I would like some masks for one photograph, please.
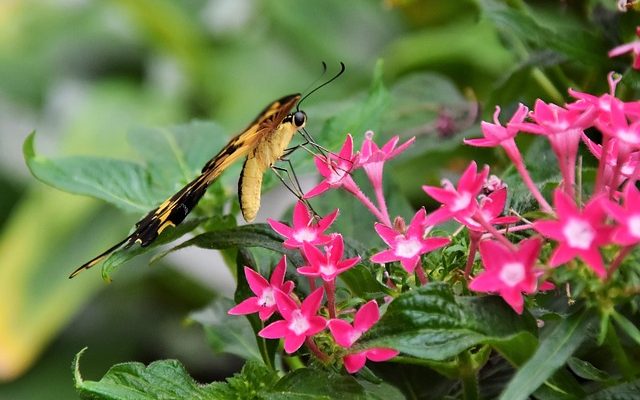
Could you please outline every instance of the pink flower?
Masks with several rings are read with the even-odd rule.
[[[619,56],[626,53],[631,53],[633,56],[633,61],[632,68],[640,71],[640,40],[636,40],[619,46],[618,46],[609,51],[608,55],[610,58]],[[640,38],[640,27],[636,27],[636,35]]]
[[[640,243],[640,194],[633,181],[626,184],[623,194],[623,207],[610,201],[603,202],[604,207],[611,217],[617,221],[619,225],[613,230],[612,239],[615,243],[626,246],[633,245]]]
[[[494,124],[482,121],[481,127],[484,138],[470,139],[464,139],[464,143],[472,146],[481,147],[493,147],[502,146],[505,150],[511,159],[521,159],[520,153],[515,143],[514,139],[519,130],[514,124],[522,123],[527,116],[528,108],[522,104],[519,104],[518,109],[512,117],[506,127],[502,126],[498,118],[500,111],[500,107],[496,106],[496,110],[493,116]]]
[[[473,291],[486,292],[497,292],[518,314],[522,314],[524,302],[522,293],[530,294],[535,293],[537,286],[537,274],[534,267],[543,242],[539,237],[522,240],[517,249],[513,251],[500,242],[492,240],[481,241],[479,245],[481,257],[485,270],[471,281],[468,288]]]
[[[399,141],[399,136],[394,136],[381,148],[372,140],[374,132],[367,131],[361,148],[358,167],[362,166],[374,187],[382,185],[382,177],[384,162],[394,157],[404,151],[416,140],[414,136],[396,148],[396,146]]]
[[[375,300],[371,300],[360,308],[356,313],[354,319],[353,326],[344,320],[336,319],[331,319],[328,324],[330,330],[337,344],[348,349],[367,331],[379,320],[379,311]],[[394,357],[399,353],[397,350],[386,348],[370,348],[364,350],[347,354],[343,359],[345,367],[349,373],[354,373],[360,370],[365,364],[367,359],[378,362],[385,361]]]
[[[273,314],[276,308],[274,293],[279,290],[288,295],[292,292],[295,284],[291,281],[284,281],[286,266],[286,256],[284,255],[273,271],[269,282],[254,270],[248,267],[244,267],[245,276],[251,290],[256,296],[248,298],[229,310],[227,314],[234,315],[244,315],[258,312],[261,320],[265,321]]]
[[[583,130],[592,125],[598,110],[592,107],[585,110],[566,109],[552,103],[548,104],[539,99],[535,102],[534,111],[529,115],[536,123],[520,123],[513,126],[531,133],[545,135],[548,139],[555,154],[558,159],[560,170],[564,180],[566,190],[572,191],[575,183],[575,169],[578,147]]]
[[[413,273],[420,259],[421,255],[446,245],[451,241],[447,238],[437,237],[426,238],[427,230],[427,220],[425,208],[421,208],[414,216],[410,224],[405,233],[398,232],[392,228],[380,223],[376,223],[375,227],[376,231],[390,248],[376,254],[371,257],[371,261],[378,263],[384,263],[396,261],[400,261],[404,269],[409,273]]]
[[[631,152],[623,161],[619,169],[617,168],[619,151],[619,141],[615,138],[609,138],[608,146],[608,150],[605,154],[605,163],[603,167],[602,177],[604,185],[612,188],[617,189],[623,181],[632,176],[638,167],[640,160],[640,151]],[[581,138],[590,152],[602,163],[603,146],[594,142],[585,135]],[[618,174],[614,181],[615,170],[618,170]]]
[[[429,225],[434,225],[451,217],[455,217],[461,219],[471,218],[478,208],[477,197],[481,190],[489,172],[488,166],[485,166],[481,172],[477,174],[477,165],[474,160],[464,172],[459,180],[457,189],[449,180],[443,180],[443,188],[431,186],[423,186],[423,190],[430,196],[442,204],[440,208],[430,215],[428,221]]]
[[[550,266],[554,267],[565,263],[577,257],[581,259],[592,268],[597,275],[602,278],[606,276],[606,272],[600,252],[599,247],[607,243],[609,238],[610,230],[605,224],[605,213],[602,206],[603,196],[597,196],[591,199],[582,210],[578,209],[570,197],[558,189],[554,193],[554,205],[556,209],[557,220],[538,221],[533,224],[533,228],[545,236],[560,243],[553,253],[550,260]]]
[[[344,249],[343,235],[335,234],[328,245],[324,247],[324,255],[320,250],[308,243],[304,243],[303,252],[310,265],[298,268],[297,271],[303,275],[313,277],[320,277],[326,282],[334,281],[337,276],[341,273],[357,264],[360,260],[360,256],[348,259],[342,260]]]
[[[316,156],[314,160],[317,168],[320,173],[324,178],[318,185],[305,194],[304,198],[309,198],[314,197],[332,188],[344,187],[346,190],[353,191],[359,190],[356,184],[349,173],[357,166],[359,158],[359,153],[353,154],[353,138],[349,133],[338,155],[331,153],[326,157]]]
[[[290,227],[278,221],[271,219],[267,220],[272,229],[286,238],[283,245],[288,248],[301,248],[305,242],[314,245],[321,245],[331,241],[331,236],[323,234],[334,221],[339,213],[338,209],[321,219],[316,224],[313,217],[302,201],[299,201],[294,208],[293,217],[293,227]]]
[[[494,191],[487,196],[482,197],[479,202],[479,207],[477,212],[483,217],[486,222],[493,225],[502,224],[509,224],[517,222],[520,218],[513,216],[506,216],[500,217],[504,210],[507,198],[507,191],[506,186],[502,188]],[[472,218],[465,218],[463,219],[457,219],[458,221],[466,226],[470,229],[479,232],[483,232],[487,230]]]
[[[326,326],[327,321],[323,317],[316,315],[320,307],[324,292],[322,286],[314,291],[304,300],[300,306],[287,294],[279,290],[275,290],[275,298],[278,310],[284,319],[274,322],[261,330],[257,335],[269,339],[284,338],[284,348],[287,353],[292,353],[299,349],[308,336],[312,336],[323,330]]]
[[[598,124],[598,128],[605,134],[618,139],[620,142],[620,149],[622,153],[626,154],[633,149],[640,149],[640,118],[634,117],[628,118],[625,108],[625,103],[615,98],[611,101],[610,124]]]

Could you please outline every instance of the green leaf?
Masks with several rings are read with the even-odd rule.
[[[640,330],[630,321],[623,315],[618,312],[614,311],[611,314],[611,316],[617,325],[631,338],[638,344],[640,345]]]
[[[611,378],[608,373],[597,368],[588,362],[575,357],[570,357],[567,363],[572,372],[581,378],[594,381],[599,381],[601,382],[606,381]]]
[[[345,375],[341,375],[320,370],[307,368],[301,368],[285,376],[268,392],[261,395],[262,399],[268,400],[327,399],[366,399],[365,390],[353,377]]]
[[[154,207],[160,199],[150,185],[150,178],[145,168],[138,164],[126,161],[89,157],[68,157],[55,160],[51,160],[42,156],[36,155],[34,145],[35,131],[26,138],[23,147],[23,152],[27,165],[34,176],[45,183],[64,191],[91,196],[107,201],[127,211],[144,212]]]
[[[75,387],[82,399],[171,399],[214,399],[215,385],[200,385],[189,376],[183,365],[176,360],[165,360],[153,362],[147,366],[141,363],[133,362],[114,365],[99,381],[82,380],[79,369],[79,359],[86,348],[76,355],[73,363]]]
[[[535,353],[518,371],[500,397],[509,400],[525,399],[553,375],[559,368],[563,366],[576,350],[581,343],[589,337],[595,317],[587,309],[572,315],[558,324],[549,335],[542,340],[539,347]]]
[[[630,382],[626,382],[604,389],[585,397],[584,400],[634,400],[638,398],[638,393],[640,393],[640,379],[636,379]]]
[[[217,123],[196,121],[186,125],[179,125],[166,128],[157,128],[135,129],[129,135],[130,144],[144,160],[152,180],[157,185],[162,187],[169,194],[175,192],[199,173],[206,162],[216,155],[219,150],[226,144],[228,137],[227,133]]]
[[[535,322],[529,314],[519,316],[499,298],[491,296],[479,297],[455,297],[450,286],[443,283],[431,283],[401,295],[392,301],[383,317],[358,343],[363,347],[392,347],[407,355],[428,360],[445,360],[455,356],[466,349],[479,344],[508,342],[523,335],[530,338],[534,338],[533,334],[536,330]],[[531,344],[531,340],[521,340],[521,344]]]
[[[194,218],[189,220],[169,229],[165,229],[150,245],[143,247],[137,244],[133,244],[130,248],[124,248],[113,253],[105,260],[102,266],[102,278],[109,283],[111,274],[117,270],[119,266],[135,257],[146,253],[158,247],[162,246],[175,240],[190,232],[209,219],[204,218]]]
[[[218,353],[227,353],[234,354],[246,360],[252,360],[261,361],[261,356],[256,343],[256,337],[247,319],[239,316],[231,316],[226,312],[235,305],[231,300],[223,298],[218,298],[205,308],[194,312],[190,314],[189,318],[201,324],[206,334],[207,339],[211,347]]]
[[[224,249],[238,247],[259,247],[275,251],[287,255],[288,260],[295,265],[302,265],[303,261],[299,253],[285,248],[282,245],[283,239],[266,224],[251,224],[236,227],[231,229],[226,229],[204,233],[184,242],[161,255],[162,256],[174,251],[191,246],[195,246],[208,249]]]

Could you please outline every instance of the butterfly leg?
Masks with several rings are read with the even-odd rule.
[[[298,200],[302,201],[309,210],[314,214],[314,218],[319,219],[319,215],[312,206],[308,200],[304,198],[304,193],[302,189],[296,174],[293,168],[292,164],[290,160],[280,158],[289,164],[290,170],[281,167],[275,166],[270,167],[282,183]],[[281,174],[286,174],[288,179],[287,179]]]

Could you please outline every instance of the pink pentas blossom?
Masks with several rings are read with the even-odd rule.
[[[507,198],[507,191],[506,186],[490,193],[489,195],[480,197],[479,202],[479,206],[477,211],[487,223],[492,225],[507,224],[511,224],[519,221],[519,218],[514,216],[501,216],[504,210]],[[479,232],[483,232],[487,230],[475,220],[472,218],[466,217],[468,218],[456,218],[457,221],[463,224],[472,230]]]
[[[353,139],[349,133],[338,155],[331,153],[326,156],[317,156],[313,159],[319,172],[324,178],[320,183],[305,194],[304,198],[312,198],[332,188],[343,187],[350,191],[358,191],[357,185],[353,180],[350,173],[358,165],[359,159],[359,153],[353,154]]]
[[[537,274],[534,267],[542,245],[542,241],[539,237],[522,240],[514,251],[498,241],[492,240],[481,241],[479,245],[480,253],[485,270],[472,280],[469,285],[470,290],[482,292],[494,292],[499,294],[518,314],[522,314],[524,303],[522,293],[529,294],[535,293],[537,288]]]
[[[353,325],[341,319],[331,319],[328,324],[329,329],[337,344],[348,349],[367,331],[379,320],[379,309],[374,299],[361,307],[356,313],[354,317]],[[344,356],[343,360],[346,370],[350,373],[354,373],[360,370],[365,364],[367,359],[378,362],[385,361],[394,357],[399,353],[397,350],[386,348],[371,348],[350,353]]]
[[[380,148],[373,140],[373,131],[367,131],[360,151],[360,155],[358,163],[358,167],[362,167],[375,188],[376,185],[381,186],[384,162],[396,156],[405,150],[416,140],[414,136],[396,148],[399,141],[399,136],[394,136],[385,144]]]
[[[427,194],[442,204],[440,208],[430,215],[427,222],[432,226],[447,219],[453,217],[464,219],[472,217],[478,208],[478,204],[477,197],[481,191],[489,173],[489,167],[485,166],[478,174],[477,165],[474,160],[463,173],[456,188],[449,180],[443,180],[443,187],[427,186],[422,187]]]
[[[619,141],[615,138],[610,138],[607,145],[609,150],[605,152],[605,161],[602,160],[603,146],[594,142],[584,134],[582,139],[590,153],[597,159],[604,163],[602,174],[603,183],[606,187],[617,188],[628,178],[632,176],[640,164],[640,151],[634,151],[629,154],[625,158],[621,160],[622,163],[618,169],[619,157]],[[616,171],[618,171],[616,176]]]
[[[287,294],[279,290],[274,290],[276,304],[280,315],[285,319],[274,322],[261,330],[257,335],[269,339],[284,338],[284,348],[287,353],[293,353],[301,347],[307,337],[312,336],[323,330],[327,323],[326,319],[321,316],[317,315],[325,290],[321,287],[314,291],[299,305]]]
[[[427,223],[427,218],[425,209],[421,208],[414,216],[411,221],[405,232],[400,232],[390,227],[380,223],[376,223],[375,229],[378,234],[390,248],[382,251],[372,256],[371,261],[378,263],[383,263],[399,261],[407,272],[413,273],[420,259],[421,255],[429,252],[446,245],[451,241],[447,238],[439,237],[426,237],[431,227]]]
[[[332,238],[324,233],[335,220],[339,213],[338,209],[320,219],[317,223],[303,202],[299,201],[294,208],[293,215],[293,228],[281,222],[269,218],[267,221],[273,230],[285,237],[284,246],[288,248],[301,248],[305,242],[314,245],[320,245],[328,243]]]
[[[593,107],[582,110],[574,109],[567,109],[552,103],[548,104],[539,99],[535,102],[534,111],[529,114],[535,123],[525,122],[513,125],[519,129],[531,133],[545,135],[549,141],[556,157],[558,158],[560,170],[563,177],[566,191],[572,193],[575,182],[575,170],[578,147],[583,130],[592,125],[597,115],[597,110]]]
[[[611,239],[615,243],[626,246],[635,245],[640,243],[640,193],[636,187],[635,182],[631,181],[625,185],[623,193],[623,204],[622,206],[607,200],[602,203],[608,213],[618,224],[613,231]]]
[[[556,267],[578,257],[584,261],[601,279],[607,275],[599,248],[609,242],[610,228],[604,224],[606,215],[602,203],[604,199],[602,195],[594,197],[586,204],[583,210],[579,209],[567,194],[557,189],[554,193],[554,205],[558,219],[537,221],[532,226],[543,235],[559,242],[549,261],[551,267]]]
[[[611,102],[610,118],[607,124],[600,123],[596,126],[605,134],[618,139],[620,143],[620,147],[619,151],[623,154],[629,153],[632,149],[640,149],[640,118],[627,114],[624,102],[614,97]]]
[[[631,53],[633,57],[633,61],[632,68],[640,71],[640,40],[636,40],[619,46],[618,46],[609,51],[608,56],[611,57],[616,57],[627,53]],[[640,26],[636,28],[636,35],[640,38]]]
[[[244,315],[258,312],[260,319],[263,321],[267,320],[276,310],[275,291],[279,290],[288,295],[292,292],[295,284],[291,281],[284,281],[287,263],[284,255],[279,263],[275,266],[269,281],[268,281],[258,273],[249,267],[244,266],[244,272],[250,289],[257,296],[249,297],[228,311],[230,315]]]
[[[303,248],[304,255],[308,261],[309,265],[303,266],[297,269],[300,274],[311,277],[320,277],[327,282],[332,282],[341,273],[357,264],[360,260],[360,256],[343,260],[344,246],[342,235],[336,233],[324,248],[324,253],[314,246],[308,243],[304,243]]]
[[[493,147],[502,146],[512,160],[515,157],[520,158],[519,153],[514,139],[519,131],[515,124],[523,122],[526,117],[528,112],[528,108],[522,104],[519,104],[518,109],[512,117],[506,127],[501,125],[498,118],[501,110],[499,106],[496,106],[496,110],[493,117],[495,123],[481,122],[481,129],[484,137],[475,139],[464,139],[464,143],[472,146],[481,147]]]

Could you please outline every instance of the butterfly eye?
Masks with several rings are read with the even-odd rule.
[[[297,111],[293,116],[293,121],[296,126],[296,127],[300,128],[301,127],[305,124],[306,120],[306,115],[305,113],[301,111]]]

